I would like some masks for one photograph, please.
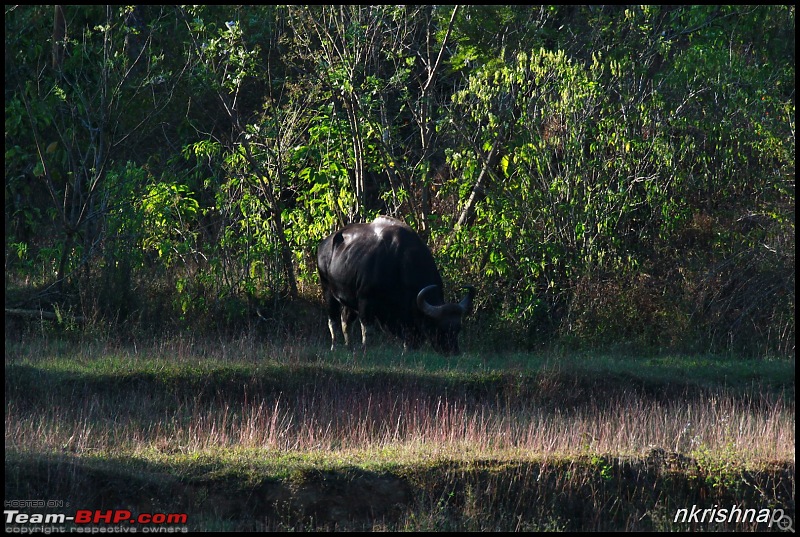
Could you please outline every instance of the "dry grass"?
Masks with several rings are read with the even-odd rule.
[[[656,359],[510,355],[466,355],[449,362],[421,352],[398,358],[395,349],[383,349],[356,363],[348,353],[330,355],[322,346],[259,344],[253,339],[208,344],[180,339],[130,347],[45,341],[7,343],[5,375],[6,492],[13,498],[57,497],[100,509],[111,505],[189,513],[193,528],[206,531],[342,529],[483,531],[490,530],[617,530],[688,529],[672,522],[675,508],[693,504],[700,493],[712,503],[753,502],[784,506],[793,505],[795,436],[794,384],[790,363],[730,362],[687,357]],[[759,530],[754,526],[725,525],[723,529]]]
[[[206,405],[197,401],[155,414],[149,421],[125,408],[105,404],[95,398],[73,408],[51,405],[44,412],[28,413],[7,401],[5,416],[5,448],[50,452],[66,450],[76,453],[165,451],[187,453],[237,447],[284,451],[318,451],[396,449],[461,453],[468,452],[475,456],[496,456],[502,452],[565,456],[592,453],[622,455],[637,455],[657,445],[684,454],[701,447],[711,451],[735,452],[745,460],[793,460],[795,448],[794,412],[778,400],[765,409],[725,396],[709,401],[654,402],[630,395],[603,407],[595,406],[568,412],[531,409],[499,409],[487,404],[471,405],[455,400],[388,393],[364,394],[364,398],[348,394],[338,400],[320,399],[309,393],[296,398],[257,398],[240,407],[223,402]],[[143,394],[126,402],[138,410],[154,408],[153,399]]]
[[[261,449],[279,452],[384,450],[496,457],[504,453],[539,457],[587,454],[638,455],[656,446],[683,454],[697,451],[733,453],[745,461],[795,460],[795,404],[773,394],[741,394],[725,388],[679,393],[674,397],[657,396],[625,387],[594,393],[592,387],[581,389],[569,375],[545,371],[529,378],[525,390],[507,386],[508,380],[493,374],[472,373],[502,387],[482,392],[451,389],[459,380],[447,379],[446,385],[397,380],[408,375],[425,375],[425,371],[404,371],[387,378],[349,366],[328,368],[320,362],[299,366],[274,364],[275,382],[264,384],[265,361],[253,361],[254,353],[235,352],[236,358],[209,357],[190,346],[171,354],[168,349],[137,350],[136,356],[115,354],[111,359],[101,350],[49,363],[40,356],[35,361],[48,378],[64,376],[67,368],[71,393],[65,395],[63,386],[42,393],[44,400],[6,396],[5,439],[7,448],[48,452],[146,452],[187,453],[234,448]],[[137,375],[138,389],[121,383],[117,389],[103,389],[103,381],[86,381],[104,366],[108,376]],[[207,379],[221,371],[234,379],[225,381]],[[83,365],[70,371],[69,361]],[[294,356],[288,362],[303,361]]]

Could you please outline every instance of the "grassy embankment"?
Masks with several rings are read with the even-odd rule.
[[[189,529],[382,529],[515,530],[766,529],[766,523],[675,523],[677,508],[781,508],[794,519],[795,453],[794,365],[790,362],[678,356],[650,358],[584,354],[469,353],[449,360],[423,351],[400,356],[398,346],[388,345],[355,362],[347,352],[331,354],[321,346],[262,344],[248,339],[211,344],[184,339],[127,347],[46,340],[6,343],[5,385],[6,499],[56,499],[81,509],[129,509],[134,512],[188,513]]]

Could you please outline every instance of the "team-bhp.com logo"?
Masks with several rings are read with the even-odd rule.
[[[130,510],[78,510],[72,516],[62,513],[25,513],[15,509],[4,509],[6,533],[28,534],[33,533],[113,533],[128,532],[161,533],[189,532],[186,527],[188,519],[187,513],[142,513],[135,515]]]

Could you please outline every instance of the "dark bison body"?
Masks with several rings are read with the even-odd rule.
[[[475,290],[470,285],[466,295],[460,303],[448,303],[444,301],[442,280],[430,251],[421,238],[403,222],[389,217],[378,217],[373,222],[350,224],[321,241],[316,255],[320,280],[328,310],[332,347],[336,340],[337,324],[341,325],[345,343],[349,344],[349,328],[357,318],[362,322],[362,345],[366,347],[366,330],[376,322],[404,341],[404,346],[417,348],[426,338],[439,353],[458,354],[458,337],[463,317],[471,311]]]

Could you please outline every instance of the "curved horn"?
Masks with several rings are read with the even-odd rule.
[[[476,292],[475,287],[471,285],[467,285],[463,287],[468,291],[466,295],[459,304],[463,311],[464,315],[469,315],[472,311],[473,306],[473,302]]]
[[[429,303],[425,297],[426,294],[439,287],[436,285],[429,285],[420,291],[417,296],[417,305],[424,314],[435,319],[438,319],[442,313],[443,306],[435,306]]]

